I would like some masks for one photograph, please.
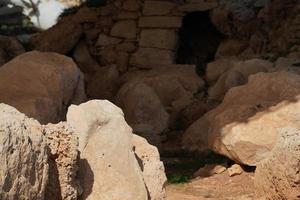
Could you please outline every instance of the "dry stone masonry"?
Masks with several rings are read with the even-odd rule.
[[[188,12],[201,11],[206,11],[218,6],[217,0],[215,1],[194,0],[182,5],[179,1],[135,0],[127,0],[123,1],[119,0],[110,3],[101,9],[103,15],[102,19],[106,25],[101,32],[97,41],[97,47],[102,50],[99,51],[100,63],[104,65],[119,63],[118,67],[120,71],[125,71],[128,67],[147,68],[151,68],[158,64],[165,64],[163,65],[175,64],[175,58],[178,39],[178,30],[182,24],[182,19]]]

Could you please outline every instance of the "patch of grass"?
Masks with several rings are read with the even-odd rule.
[[[187,183],[189,181],[189,177],[187,175],[177,174],[168,174],[167,177],[169,183],[174,184],[180,184]]]

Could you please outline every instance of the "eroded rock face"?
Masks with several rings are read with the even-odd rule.
[[[70,58],[54,53],[44,53],[33,51],[20,55],[0,68],[0,102],[2,102],[13,106],[28,116],[36,119],[43,124],[51,122],[57,122],[65,118],[67,106],[72,103],[76,104],[85,100],[84,86],[82,74],[74,62]]]
[[[62,122],[58,124],[49,124],[43,127],[45,136],[47,140],[47,144],[50,150],[49,161],[49,179],[45,194],[45,200],[58,200],[60,199],[65,200],[77,200],[77,198],[80,194],[79,180],[77,180],[78,162],[79,154],[77,149],[78,147],[78,139],[70,126],[66,122]]]
[[[122,110],[107,101],[94,100],[77,106],[71,106],[68,111],[67,118],[68,123],[73,127],[79,138],[79,149],[81,158],[80,163],[80,179],[82,184],[83,190],[82,198],[89,200],[94,200],[98,199],[107,200],[117,200],[121,199],[128,200],[148,200],[147,191],[145,186],[140,168],[134,154],[132,146],[132,131],[125,121]]]
[[[37,121],[28,118],[23,114],[19,112],[14,108],[4,104],[0,104],[0,166],[1,164],[0,173],[0,199],[32,199],[43,200],[48,178],[48,157],[46,145],[47,145],[40,125]]]
[[[226,95],[221,105],[206,114],[189,127],[184,136],[183,142],[186,147],[201,150],[208,147],[216,152],[224,155],[239,163],[247,165],[254,166],[269,155],[276,142],[278,135],[278,129],[283,127],[290,126],[296,127],[300,126],[298,118],[299,112],[300,76],[286,72],[277,72],[273,73],[261,73],[251,76],[248,84],[238,87],[232,88]]]
[[[285,199],[294,200],[299,199],[300,195],[300,173],[299,175],[300,167],[300,138],[299,127],[292,126],[290,127],[286,127],[278,130],[279,132],[276,144],[271,152],[269,157],[261,161],[258,165],[255,172],[255,184],[257,195],[260,196],[266,197],[266,199],[279,200]]]
[[[163,163],[160,160],[160,156],[158,151],[156,147],[149,144],[146,139],[143,138],[137,135],[133,135],[133,147],[141,168],[143,177],[144,180],[148,191],[150,196],[150,200],[162,200],[166,199],[165,186],[167,180]]]

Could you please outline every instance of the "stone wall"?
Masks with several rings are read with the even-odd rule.
[[[214,8],[218,6],[218,0],[190,0],[184,3],[179,1],[153,0],[119,0],[109,2],[106,6],[101,8],[101,25],[102,29],[96,44],[100,65],[104,65],[117,64],[120,72],[126,72],[129,67],[140,68],[152,68],[158,65],[165,65],[174,64],[177,45],[177,41],[178,29],[181,27],[182,19],[187,13],[197,11],[206,11]]]

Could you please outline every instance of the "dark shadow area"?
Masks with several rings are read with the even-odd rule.
[[[79,200],[83,200],[87,199],[87,198],[92,192],[93,187],[94,183],[94,174],[87,160],[85,159],[80,159],[79,164],[78,179],[80,180],[80,184],[81,184],[83,190],[83,194],[79,197]]]
[[[197,73],[201,76],[205,74],[205,68],[207,63],[214,60],[215,54],[220,43],[224,36],[215,28],[210,19],[209,12],[208,11],[204,12],[193,12],[188,14],[184,17],[182,22],[182,26],[179,31],[179,40],[176,61],[177,64],[196,64],[197,68]]]
[[[50,153],[48,160],[49,166],[49,172],[48,183],[45,190],[45,200],[52,200],[50,199],[62,200],[61,191],[60,185],[58,168],[57,164],[55,160],[57,159],[58,155],[54,155]],[[51,152],[50,148],[48,151]]]

